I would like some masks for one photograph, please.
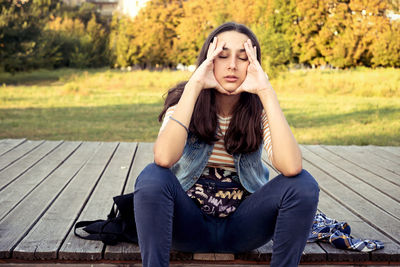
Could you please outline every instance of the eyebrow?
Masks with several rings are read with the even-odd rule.
[[[232,50],[230,48],[224,47],[223,46],[223,50],[227,51],[228,50]],[[240,53],[245,52],[245,49],[240,49],[238,50]]]

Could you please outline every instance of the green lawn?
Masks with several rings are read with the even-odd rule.
[[[0,138],[18,138],[60,140],[139,141],[154,141],[160,125],[157,120],[163,101],[162,96],[172,85],[189,77],[190,72],[166,71],[159,72],[143,71],[124,72],[108,69],[86,70],[62,69],[55,71],[42,70],[29,73],[21,73],[14,76],[7,74],[0,74]],[[278,94],[281,105],[299,143],[310,144],[367,145],[367,144],[400,146],[400,69],[358,69],[343,71],[300,70],[285,73],[271,81]]]

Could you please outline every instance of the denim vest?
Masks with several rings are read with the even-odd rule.
[[[201,141],[190,133],[183,151],[183,154],[179,161],[171,167],[171,171],[175,174],[183,188],[186,191],[192,187],[198,180],[206,166],[213,149],[213,145],[209,145]],[[238,175],[239,181],[248,192],[252,193],[254,192],[268,182],[269,176],[269,172],[266,166],[262,162],[261,158],[263,146],[262,143],[257,151],[245,154],[233,154],[235,167]]]

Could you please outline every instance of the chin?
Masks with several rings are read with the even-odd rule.
[[[227,86],[223,86],[223,88],[227,91],[231,93],[235,91],[239,86],[234,85],[232,86],[233,85],[229,85]]]

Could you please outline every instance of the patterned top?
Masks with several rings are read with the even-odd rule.
[[[187,191],[188,195],[196,202],[204,213],[214,216],[221,217],[225,217],[235,211],[240,204],[249,194],[240,183],[235,182],[232,177],[237,176],[233,156],[226,151],[224,144],[224,137],[230,123],[231,117],[223,117],[217,114],[219,126],[217,135],[218,139],[215,143],[211,155],[202,175],[198,180],[194,186]],[[272,161],[272,150],[271,137],[268,120],[266,113],[263,111],[262,116],[263,136],[264,148],[267,152],[269,160]],[[166,113],[160,131],[162,131],[168,122],[170,117],[174,114],[175,106],[171,106]]]
[[[233,176],[237,176],[236,172],[232,172],[219,168],[206,167],[202,175],[194,186],[187,191],[188,196],[192,198],[199,206],[204,213],[214,216],[225,217],[234,212],[237,208],[243,199],[250,194],[245,190],[241,184],[233,180]]]

